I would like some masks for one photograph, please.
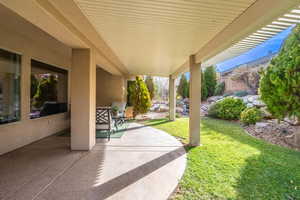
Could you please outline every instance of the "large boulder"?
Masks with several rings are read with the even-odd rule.
[[[213,97],[209,97],[207,100],[208,103],[213,103],[218,101],[219,100],[223,99],[225,97],[221,96],[211,96]]]
[[[288,117],[284,118],[284,121],[294,126],[298,125],[299,123],[297,118],[295,117]]]
[[[261,107],[260,110],[261,111],[264,118],[269,118],[269,119],[273,118],[272,114],[267,110],[267,107]]]

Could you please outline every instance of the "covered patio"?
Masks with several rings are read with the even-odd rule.
[[[6,133],[0,141],[0,154],[8,152],[64,129],[71,127],[71,150],[91,150],[96,143],[95,134],[95,111],[97,105],[107,102],[114,95],[119,94],[119,98],[125,100],[126,92],[126,80],[138,75],[152,75],[169,77],[169,94],[170,120],[175,120],[176,101],[175,80],[182,72],[190,71],[190,109],[189,122],[190,146],[196,146],[200,144],[200,137],[201,69],[240,54],[260,44],[295,23],[299,22],[298,8],[300,1],[290,0],[245,0],[223,1],[218,0],[210,1],[201,0],[197,1],[151,1],[145,0],[141,1],[133,0],[120,2],[113,0],[70,0],[66,1],[54,0],[34,0],[30,1],[8,0],[0,0],[1,19],[10,19],[11,23],[0,22],[3,29],[0,36],[7,39],[1,41],[0,46],[4,48],[4,54],[16,56],[17,69],[14,73],[21,83],[14,82],[16,90],[14,95],[17,102],[10,106],[15,108],[3,110],[8,113],[3,122],[8,124],[1,125],[0,130]],[[33,120],[30,116],[35,109],[31,99],[30,80],[30,74],[40,78],[40,75],[32,74],[33,68],[32,63],[37,62],[47,68],[54,68],[64,75],[63,105],[57,101],[55,106],[63,106],[62,113]],[[100,68],[111,75],[97,76]],[[19,134],[19,129],[26,130],[25,134]],[[97,101],[103,96],[107,96],[106,100]],[[3,102],[8,102],[6,93]],[[67,111],[72,113],[68,119]],[[43,130],[39,129],[43,125]]]
[[[175,138],[161,131],[132,123],[122,138],[109,141],[96,139],[96,106],[105,106],[113,101],[126,101],[126,81],[137,75],[163,76],[169,78],[169,117],[171,121],[176,120],[176,78],[183,73],[190,71],[190,108],[188,129],[190,146],[200,146],[201,69],[236,56],[260,44],[299,21],[299,11],[300,0],[190,0],[63,0],[0,0],[0,103],[0,199],[167,199],[175,188],[184,171],[186,159],[184,148]],[[46,78],[50,81],[58,78],[59,95],[45,104],[57,107],[57,112],[45,116],[42,109],[38,110],[44,102],[37,102],[37,93],[31,94],[35,87],[34,83]],[[70,128],[70,137],[57,136],[53,134]]]
[[[140,124],[131,123],[124,136],[120,139],[112,139],[108,144],[106,139],[98,139],[94,148],[90,152],[80,151],[70,151],[70,142],[69,137],[56,135],[51,136],[0,157],[0,174],[1,178],[0,183],[0,200],[13,199],[68,199],[72,200],[81,199],[122,199],[126,200],[137,199],[152,200],[167,199],[175,189],[184,171],[186,163],[185,151],[181,143],[173,137],[164,132],[150,127],[146,127]]]

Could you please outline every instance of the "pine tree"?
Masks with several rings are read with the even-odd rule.
[[[151,104],[151,100],[149,92],[147,87],[145,83],[141,77],[139,76],[137,76],[133,86],[133,93],[131,96],[131,102],[132,102],[134,107],[134,111],[133,113],[134,117],[139,114],[142,114],[147,112],[150,108]]]
[[[184,98],[188,97],[189,90],[188,86],[189,88],[189,85],[185,74],[182,74],[180,80],[177,91],[178,95],[182,97],[183,98]]]
[[[273,59],[268,67],[262,74],[260,82],[260,86],[259,91],[262,99],[266,104],[269,111],[277,118],[282,119],[286,116],[290,116],[297,117],[299,122],[300,116],[300,27],[299,25],[294,28],[293,33],[289,36],[284,45],[281,51],[277,57]],[[298,143],[300,146],[300,139],[298,133]]]
[[[213,96],[214,94],[217,83],[216,72],[214,66],[209,66],[211,67],[207,67],[204,72],[204,79],[207,90],[207,97]]]
[[[156,90],[155,83],[154,85],[153,78],[151,76],[147,76],[145,80],[146,86],[147,84],[148,92],[149,90],[151,100],[154,98]]]

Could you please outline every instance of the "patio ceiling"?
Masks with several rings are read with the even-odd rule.
[[[167,76],[172,73],[187,60],[190,55],[195,53],[204,45],[245,11],[249,7],[256,1],[254,0],[232,0],[230,1],[218,0],[123,0],[75,0],[78,6],[107,43],[113,50],[127,68],[130,74],[149,74]]]

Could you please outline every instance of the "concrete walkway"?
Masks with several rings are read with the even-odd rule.
[[[20,199],[28,200],[32,199],[45,200],[72,200],[95,199],[99,200],[104,199],[137,200],[160,200],[167,199],[174,190],[183,174],[186,163],[186,158],[185,151],[181,144],[173,137],[162,131],[149,127],[144,127],[138,124],[132,123],[121,139],[112,139],[109,143],[105,140],[97,140],[97,144],[91,152],[70,151],[69,137],[52,136],[7,154],[0,157],[0,199]]]

